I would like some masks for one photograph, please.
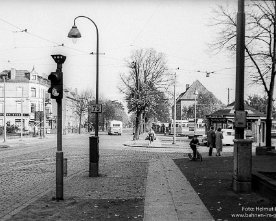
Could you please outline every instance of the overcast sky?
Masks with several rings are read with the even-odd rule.
[[[101,94],[110,99],[122,101],[124,97],[118,92],[119,75],[126,71],[125,59],[129,57],[132,50],[143,48],[152,48],[165,54],[168,62],[168,67],[173,71],[179,67],[177,74],[177,94],[182,93],[187,85],[198,79],[209,91],[214,93],[222,102],[227,103],[227,88],[230,88],[230,101],[234,100],[235,84],[235,57],[231,57],[227,54],[211,55],[207,45],[216,38],[216,29],[210,26],[212,11],[218,4],[227,4],[231,7],[237,8],[237,0],[158,0],[144,1],[122,0],[113,1],[109,0],[90,1],[86,0],[70,1],[52,0],[35,0],[31,1],[13,0],[2,0],[1,4],[0,25],[0,69],[7,69],[11,68],[32,70],[33,65],[37,72],[48,74],[56,69],[56,65],[50,55],[55,54],[62,54],[68,57],[63,65],[64,82],[68,87],[76,88],[80,91],[87,88],[95,88],[95,56],[88,53],[96,51],[96,34],[94,25],[87,19],[79,18],[76,23],[83,37],[75,44],[66,37],[72,26],[75,17],[81,15],[88,16],[97,24],[99,31],[99,43],[100,47],[99,88]],[[217,71],[208,78],[201,72],[209,71]],[[246,94],[254,94],[252,88],[246,86],[245,90]]]

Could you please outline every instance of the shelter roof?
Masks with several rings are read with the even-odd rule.
[[[218,110],[213,113],[209,115],[207,115],[207,118],[224,117],[234,117],[235,111],[235,102],[229,104],[226,108]],[[247,112],[247,116],[250,117],[265,117],[267,116],[263,113],[245,104],[245,111]]]

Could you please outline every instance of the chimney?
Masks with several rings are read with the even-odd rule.
[[[25,73],[25,79],[26,77],[29,81],[30,79],[30,73],[28,72]]]
[[[11,74],[10,79],[15,79],[16,73],[16,72],[15,68],[11,68]]]
[[[186,84],[186,92],[189,88],[189,84]]]

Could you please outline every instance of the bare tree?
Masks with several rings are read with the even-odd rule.
[[[271,134],[272,116],[273,98],[275,79],[275,38],[276,34],[275,29],[275,11],[276,13],[275,1],[248,1],[246,7],[246,16],[245,47],[246,57],[245,59],[247,71],[252,74],[250,75],[253,84],[262,84],[267,95],[266,138],[266,146],[271,146]],[[236,48],[236,13],[221,6],[217,6],[219,7],[214,11],[215,15],[213,19],[213,25],[219,27],[218,38],[215,43],[211,44],[211,48],[217,52],[219,52],[224,49],[234,52]]]
[[[79,135],[81,132],[82,119],[84,116],[86,112],[87,114],[88,108],[88,106],[90,102],[93,98],[93,92],[89,90],[86,90],[82,92],[81,93],[78,98],[79,99],[76,99],[74,103],[75,103],[75,112],[79,119]]]
[[[133,52],[130,58],[127,62],[127,67],[129,68],[129,72],[121,75],[122,86],[120,87],[120,91],[125,94],[128,106],[128,111],[136,114],[136,119],[135,128],[134,139],[139,139],[140,130],[141,126],[141,120],[144,116],[146,112],[150,112],[150,110],[157,106],[158,99],[156,99],[158,93],[166,89],[171,85],[172,81],[172,76],[168,73],[168,69],[166,65],[166,62],[164,54],[156,52],[154,49],[141,49]]]

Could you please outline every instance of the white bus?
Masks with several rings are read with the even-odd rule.
[[[109,121],[108,126],[108,135],[117,134],[117,135],[121,135],[122,133],[122,121],[112,120],[113,121]]]

